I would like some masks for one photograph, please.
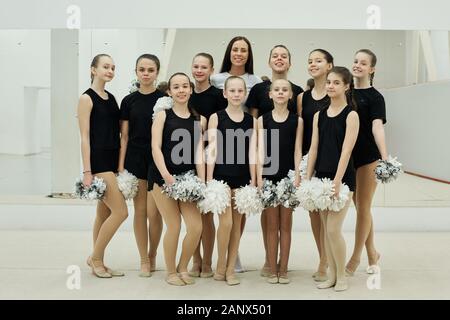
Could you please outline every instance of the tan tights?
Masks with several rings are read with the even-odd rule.
[[[267,232],[267,248],[270,271],[272,275],[286,275],[288,267],[288,263],[291,243],[292,219],[292,209],[289,209],[282,206],[278,206],[265,209],[266,214]],[[278,249],[280,249],[280,260],[279,264],[277,263],[278,253]]]

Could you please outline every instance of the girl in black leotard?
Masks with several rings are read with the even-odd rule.
[[[147,192],[148,182],[153,187],[153,182],[148,179],[149,168],[153,161],[151,153],[151,127],[153,108],[157,100],[165,95],[155,88],[155,83],[160,67],[159,59],[155,55],[149,54],[143,54],[137,59],[135,70],[139,84],[139,90],[124,97],[121,104],[121,148],[119,160],[119,171],[127,170],[139,179],[139,191],[133,200],[135,213],[133,227],[140,257],[140,277],[150,277],[155,268],[155,260],[162,230],[162,219],[157,209],[151,192]],[[150,233],[147,226],[147,219],[149,221]],[[150,252],[148,250],[150,237]]]
[[[302,155],[308,154],[310,147],[313,128],[313,117],[316,112],[328,107],[330,103],[330,99],[326,92],[326,78],[329,71],[333,66],[333,58],[330,53],[323,49],[315,49],[310,54],[308,60],[308,72],[313,77],[314,83],[313,89],[300,94],[297,99],[297,106],[298,114],[302,117],[304,126],[303,134]],[[315,281],[324,281],[328,278],[326,277],[327,265],[326,256],[324,253],[324,233],[321,224],[320,217],[314,212],[309,213],[313,233],[318,250],[320,259],[319,265],[317,270],[312,276]]]
[[[374,238],[373,222],[371,212],[371,207],[374,194],[377,186],[374,171],[379,159],[387,160],[388,154],[385,139],[384,125],[386,122],[386,111],[384,98],[372,85],[377,58],[373,52],[367,49],[362,49],[357,52],[355,56],[352,71],[355,81],[355,89],[354,93],[358,106],[357,110],[360,118],[361,124],[353,155],[355,163],[357,184],[353,198],[357,211],[357,216],[355,232],[355,243],[353,253],[347,264],[346,269],[347,274],[353,275],[359,264],[363,248],[366,247],[369,262],[368,273],[374,273],[380,256],[375,247]]]
[[[93,231],[94,249],[87,262],[92,269],[93,274],[101,278],[110,278],[114,276],[124,276],[122,272],[113,270],[105,266],[103,260],[106,247],[119,227],[128,215],[127,207],[123,195],[119,190],[115,174],[118,168],[120,141],[120,112],[116,101],[113,95],[105,90],[105,84],[113,79],[115,68],[114,62],[110,56],[105,54],[96,55],[91,64],[91,86],[80,98],[78,106],[78,116],[81,140],[81,148],[83,167],[83,182],[86,186],[91,184],[95,175],[103,179],[107,186],[104,198],[97,202],[97,213]]]
[[[168,80],[169,94],[173,99],[173,108],[157,113],[152,126],[152,153],[155,165],[153,175],[153,195],[166,227],[166,232],[164,236],[164,253],[167,271],[167,283],[179,286],[195,283],[188,273],[188,264],[196,248],[202,232],[202,224],[201,215],[195,203],[175,200],[162,193],[162,187],[164,183],[168,185],[175,183],[174,175],[194,169],[199,178],[204,181],[205,173],[203,158],[203,147],[202,134],[206,127],[206,119],[197,115],[187,106],[192,90],[189,77],[182,73],[176,73]],[[186,225],[186,235],[183,241],[183,246],[179,263],[176,266],[177,247],[181,224],[180,212]]]
[[[262,187],[262,178],[270,180],[274,185],[288,175],[289,170],[295,170],[296,174],[295,186],[299,186],[300,180],[299,166],[302,156],[301,149],[303,122],[301,118],[288,110],[288,102],[293,95],[291,83],[284,79],[278,79],[271,84],[269,93],[275,107],[273,110],[259,117],[258,122],[258,186]],[[267,232],[267,258],[270,270],[267,281],[271,283],[282,283],[286,284],[290,282],[287,273],[292,231],[292,209],[279,205],[275,207],[271,207],[264,210],[266,216]],[[280,262],[276,260],[280,251]]]
[[[327,76],[327,93],[330,97],[331,102],[329,107],[316,113],[313,120],[313,134],[309,153],[307,171],[307,179],[311,178],[315,169],[317,178],[327,178],[332,179],[335,187],[335,195],[339,194],[341,183],[347,184],[352,193],[355,189],[355,174],[351,156],[358,135],[359,123],[358,114],[353,110],[354,106],[352,99],[352,76],[349,70],[343,67],[334,67]],[[350,198],[343,209],[338,212],[330,211],[320,211],[320,216],[325,234],[325,251],[330,268],[328,280],[317,285],[319,289],[334,287],[335,291],[342,291],[347,289],[347,283],[345,273],[346,246],[342,233],[342,225],[351,200]]]

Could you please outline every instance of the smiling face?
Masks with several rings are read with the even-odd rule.
[[[187,103],[189,99],[192,92],[192,88],[191,87],[189,78],[185,75],[181,74],[177,74],[172,77],[169,81],[169,89],[168,94],[173,98],[174,102],[179,104],[183,104]]]
[[[203,56],[199,55],[194,58],[191,69],[192,75],[197,82],[202,83],[209,80],[210,75],[214,72],[214,69],[212,68],[210,60]]]
[[[246,87],[245,82],[243,79],[239,78],[231,78],[226,81],[224,89],[224,96],[228,101],[229,104],[233,106],[240,106],[243,102],[246,96]]]
[[[91,67],[91,72],[93,79],[96,78],[102,81],[107,82],[111,81],[114,77],[115,73],[115,66],[114,62],[111,57],[107,56],[101,56],[98,60],[97,65]]]
[[[279,104],[284,104],[288,102],[292,97],[292,90],[291,85],[288,80],[282,79],[278,79],[273,82],[269,93],[270,98],[273,99],[274,103]]]
[[[324,54],[322,52],[318,51],[312,51],[308,59],[308,73],[314,78],[319,78],[327,73],[332,68],[332,64],[327,61]]]
[[[244,66],[247,62],[249,54],[249,48],[247,44],[244,40],[238,40],[233,43],[231,50],[230,55],[231,64],[235,66],[240,67]]]
[[[149,86],[153,84],[157,77],[158,73],[158,69],[156,64],[153,60],[145,58],[143,58],[138,61],[136,68],[136,73],[139,83],[144,86]]]
[[[288,50],[282,47],[275,47],[272,51],[269,60],[269,65],[272,70],[277,73],[284,73],[288,71],[291,65],[290,60],[289,54]]]
[[[371,73],[374,73],[375,69],[372,65],[372,59],[370,55],[366,53],[362,52],[358,52],[355,56],[354,61],[352,67],[352,73],[353,77],[361,79],[368,78],[370,78]]]
[[[332,72],[328,74],[326,83],[326,87],[327,93],[330,98],[336,98],[341,96],[345,96],[346,91],[349,89],[350,85],[345,83],[341,75],[338,74],[334,72]]]

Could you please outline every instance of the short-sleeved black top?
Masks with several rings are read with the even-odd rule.
[[[273,100],[269,96],[271,81],[264,81],[254,85],[250,91],[246,104],[247,108],[254,108],[258,109],[258,115],[260,116],[274,109]],[[288,105],[288,110],[296,114],[297,112],[297,96],[304,91],[302,88],[290,82],[292,87],[293,93],[293,97],[289,100]]]
[[[208,89],[200,93],[193,92],[190,98],[189,103],[192,108],[198,113],[208,119],[212,114],[224,109],[227,107],[227,101],[223,95],[223,91],[211,85]]]

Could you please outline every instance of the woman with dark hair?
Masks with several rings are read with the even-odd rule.
[[[121,104],[121,147],[119,161],[119,173],[125,169],[137,177],[139,181],[138,192],[133,200],[135,213],[134,218],[134,231],[140,257],[140,277],[150,277],[155,268],[155,261],[162,230],[162,219],[157,209],[151,192],[147,192],[148,184],[153,185],[152,181],[148,177],[149,168],[153,162],[151,151],[151,128],[153,108],[157,100],[165,95],[155,88],[155,82],[160,69],[160,60],[153,54],[144,54],[137,58],[135,71],[139,84],[139,90],[124,97]],[[148,219],[150,230],[146,227]],[[149,243],[150,238],[150,250],[148,250]]]

